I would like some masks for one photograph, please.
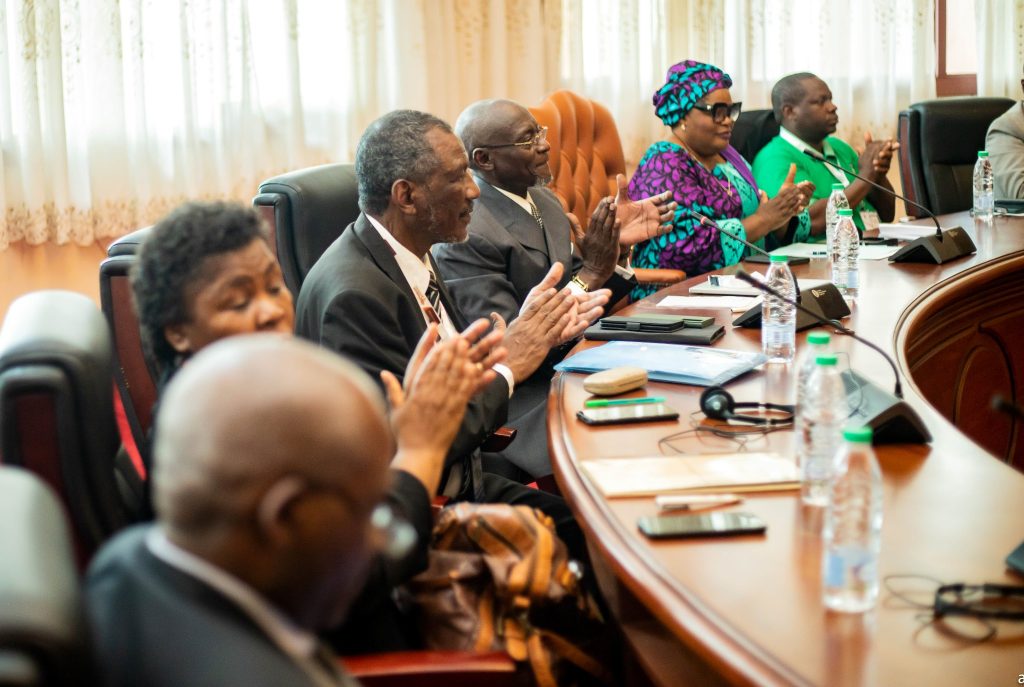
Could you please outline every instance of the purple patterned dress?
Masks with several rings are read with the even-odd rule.
[[[680,145],[662,140],[651,146],[641,160],[627,188],[630,198],[637,200],[670,190],[679,206],[673,219],[674,228],[665,235],[636,244],[631,265],[638,268],[659,268],[682,269],[689,278],[739,262],[744,256],[745,246],[713,228],[703,226],[688,215],[687,210],[692,209],[717,221],[725,230],[747,239],[741,220],[757,211],[759,203],[757,188],[748,165],[730,145],[722,154],[726,161],[710,171],[694,159]],[[810,235],[810,218],[805,210],[798,217],[799,222],[793,237],[793,241],[804,241]],[[655,287],[639,286],[630,293],[634,301],[655,292]],[[763,246],[764,239],[755,242]]]

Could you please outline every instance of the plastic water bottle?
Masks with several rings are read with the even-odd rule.
[[[831,262],[834,258],[834,245],[835,227],[838,221],[838,210],[850,208],[849,202],[844,192],[844,185],[835,182],[832,186],[832,191],[826,205],[826,250]]]
[[[822,575],[823,600],[826,607],[837,611],[855,613],[867,611],[875,605],[879,592],[878,558],[880,553],[883,497],[880,471],[871,446],[872,432],[869,427],[845,429],[843,444],[836,455],[835,474],[829,492],[829,500],[824,523]]]
[[[973,174],[973,213],[975,218],[987,221],[991,220],[993,216],[994,200],[994,193],[993,189],[994,181],[992,166],[987,151],[979,151]]]
[[[853,221],[851,209],[847,208],[838,210],[838,221],[835,229],[834,244],[834,257],[831,267],[831,275],[832,281],[846,300],[851,301],[857,298],[859,291],[859,271],[858,258],[860,238],[857,228]]]
[[[766,293],[763,300],[761,329],[762,341],[762,350],[771,362],[789,362],[793,359],[795,351],[795,335],[796,309],[794,305],[786,303]],[[790,300],[796,300],[796,290],[795,281],[789,269],[786,256],[772,254],[770,258],[770,265],[766,275],[765,284]]]
[[[817,356],[815,367],[808,380],[804,402],[798,409],[799,416],[798,420],[803,444],[803,459],[799,466],[801,471],[801,496],[804,503],[816,506],[825,506],[828,501],[828,490],[833,474],[833,463],[842,439],[842,429],[848,417],[848,407],[845,387],[837,367],[837,357],[834,353]]]
[[[798,465],[803,465],[806,457],[801,424],[800,410],[806,402],[807,386],[811,374],[816,366],[816,358],[820,355],[826,354],[830,341],[830,336],[827,332],[815,331],[808,334],[806,341],[806,346],[800,355],[797,365],[795,396],[797,410],[795,420],[795,453]]]

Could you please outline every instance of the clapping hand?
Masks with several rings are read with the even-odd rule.
[[[677,205],[672,199],[672,190],[636,202],[627,196],[627,184],[624,176],[620,174],[616,176],[617,194],[614,202],[617,218],[620,223],[619,244],[626,248],[642,241],[650,239],[672,230],[673,226],[672,221]]]

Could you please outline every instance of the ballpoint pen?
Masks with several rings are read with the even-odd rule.
[[[629,405],[657,403],[661,403],[667,400],[663,397],[636,397],[638,398],[615,399],[603,399],[589,400],[584,403],[584,407],[588,408]]]
[[[656,497],[655,501],[660,510],[684,510],[691,511],[708,509],[728,505],[742,503],[742,498],[735,494],[679,494],[677,495],[661,495]]]

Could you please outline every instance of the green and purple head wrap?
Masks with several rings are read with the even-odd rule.
[[[715,90],[731,87],[733,83],[730,76],[715,66],[693,60],[687,60],[672,66],[668,71],[665,84],[652,96],[656,114],[666,126],[673,127],[693,108],[694,104]]]

